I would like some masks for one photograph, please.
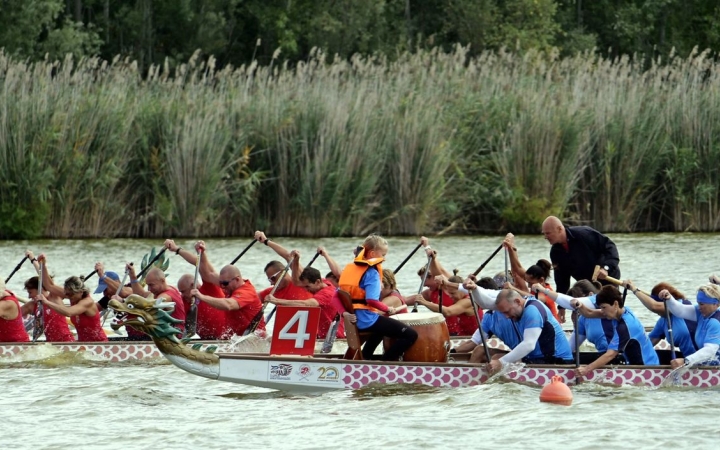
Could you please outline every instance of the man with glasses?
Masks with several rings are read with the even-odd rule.
[[[243,335],[253,319],[262,308],[262,304],[254,287],[249,279],[243,279],[239,269],[232,265],[227,265],[222,268],[219,273],[214,269],[208,257],[204,241],[199,241],[195,248],[204,253],[199,269],[202,279],[207,283],[218,284],[225,295],[224,299],[204,294],[198,289],[192,289],[189,294],[219,310],[225,311],[227,324],[236,335]],[[265,323],[263,318],[258,325],[257,330],[265,331]]]

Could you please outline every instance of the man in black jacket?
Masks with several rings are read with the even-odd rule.
[[[566,293],[570,286],[570,276],[576,280],[591,279],[596,265],[601,267],[601,272],[614,278],[620,279],[619,256],[617,248],[613,241],[593,228],[584,226],[565,227],[557,217],[551,216],[544,220],[542,227],[542,233],[551,245],[550,257],[553,264],[557,292]]]

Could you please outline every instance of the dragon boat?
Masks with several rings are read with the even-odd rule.
[[[576,379],[573,366],[547,365],[517,365],[511,372],[490,376],[484,364],[469,364],[466,355],[454,354],[445,362],[387,362],[344,359],[343,355],[305,356],[218,352],[213,346],[203,350],[200,344],[189,346],[178,338],[179,331],[175,326],[179,321],[170,316],[174,304],[131,294],[124,303],[112,299],[108,305],[118,313],[111,326],[116,329],[128,324],[150,335],[158,349],[173,364],[189,373],[211,379],[292,392],[313,392],[362,388],[373,383],[388,384],[402,384],[413,383],[436,387],[461,387],[477,385],[499,377],[504,380],[538,386],[545,385],[556,375],[568,384],[576,384]],[[586,381],[596,383],[619,386],[627,385],[661,387],[670,379],[673,386],[701,388],[720,386],[720,367],[703,367],[674,371],[668,366],[608,366],[595,371]],[[303,334],[299,331],[292,336]]]

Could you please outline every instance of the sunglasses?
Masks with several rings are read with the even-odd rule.
[[[269,277],[268,276],[268,281],[272,284],[274,285],[276,283],[278,276],[283,272],[282,270]]]
[[[227,287],[235,278],[239,278],[238,277],[234,277],[229,280],[225,281],[219,281],[219,285],[223,287]]]

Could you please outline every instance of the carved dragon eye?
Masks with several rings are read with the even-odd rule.
[[[134,305],[133,304],[129,304],[127,305],[128,309],[134,309]]]

